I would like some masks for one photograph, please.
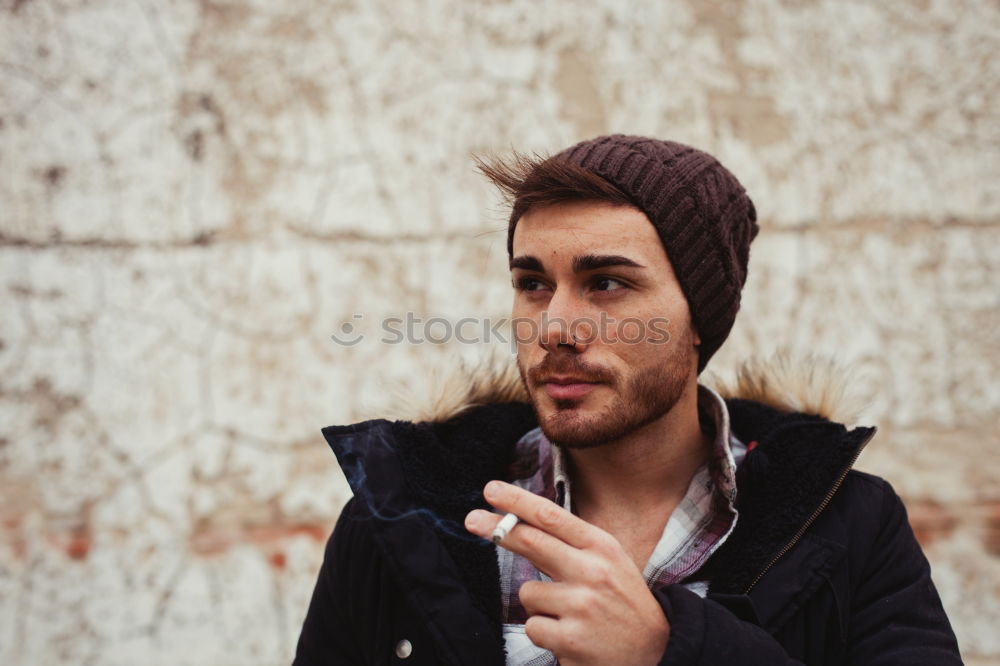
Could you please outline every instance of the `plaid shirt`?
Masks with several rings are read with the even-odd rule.
[[[697,571],[731,533],[737,522],[735,472],[746,453],[746,446],[731,433],[727,408],[721,397],[708,387],[698,384],[698,410],[703,431],[712,436],[712,454],[692,478],[685,496],[669,518],[662,535],[643,571],[643,575],[650,589],[678,582],[701,596],[707,593],[707,581],[681,582]],[[550,581],[526,559],[503,548],[497,548],[503,610],[503,631],[507,652],[507,666],[545,666],[557,664],[553,654],[534,645],[523,632],[527,614],[519,600],[518,591],[522,583],[531,580]],[[551,444],[537,427],[525,435],[516,445],[514,460],[507,474],[512,483],[551,500],[572,511],[571,489],[562,449]]]

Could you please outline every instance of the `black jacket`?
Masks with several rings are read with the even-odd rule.
[[[955,638],[930,577],[929,565],[911,531],[901,500],[885,480],[850,469],[875,428],[848,428],[819,416],[782,411],[751,400],[727,399],[732,429],[743,442],[758,441],[737,472],[739,521],[734,531],[698,575],[711,581],[705,600],[677,584],[653,590],[671,625],[671,637],[660,664],[680,665],[949,665],[961,663]],[[536,423],[531,408],[521,401],[477,405],[441,422],[374,421],[322,429],[354,491],[330,539],[298,645],[295,664],[447,664],[502,665],[504,661],[497,561],[494,546],[465,532],[463,518],[471,508],[487,508],[481,490],[489,479],[504,478],[514,443]],[[395,653],[401,641],[408,641],[412,652],[404,661]]]

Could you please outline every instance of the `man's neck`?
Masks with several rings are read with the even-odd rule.
[[[586,520],[607,529],[609,525],[649,525],[650,516],[661,518],[660,531],[670,514],[686,493],[692,477],[709,455],[710,443],[698,424],[697,385],[692,382],[671,410],[658,419],[618,440],[597,447],[567,450],[573,498],[576,513]]]

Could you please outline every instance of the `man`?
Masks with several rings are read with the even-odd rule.
[[[812,403],[795,410],[763,376],[749,378],[753,394],[725,399],[696,380],[733,325],[745,283],[750,243],[758,232],[755,207],[735,177],[708,154],[677,143],[616,135],[583,142],[551,158],[480,165],[513,203],[508,234],[519,377],[472,377],[465,401],[419,423],[378,421],[323,429],[355,492],[334,529],[299,643],[296,663],[558,664],[762,664],[959,664],[958,647],[899,498],[885,481],[850,469],[875,428],[848,429]],[[488,540],[501,517],[511,511],[521,519],[497,547]]]

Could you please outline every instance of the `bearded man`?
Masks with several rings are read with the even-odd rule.
[[[758,232],[756,209],[737,179],[712,156],[684,144],[615,134],[584,141],[551,157],[479,164],[512,203],[507,245],[514,292],[513,316],[518,372],[470,377],[463,400],[420,422],[378,420],[322,429],[354,491],[333,532],[299,642],[296,664],[421,664],[706,665],[961,664],[956,641],[899,498],[885,480],[850,469],[876,428],[848,428],[832,419],[828,404],[786,394],[765,375],[744,377],[744,394],[723,397],[697,379],[732,329],[746,278],[750,244]],[[506,512],[521,520],[496,546],[488,539]]]

